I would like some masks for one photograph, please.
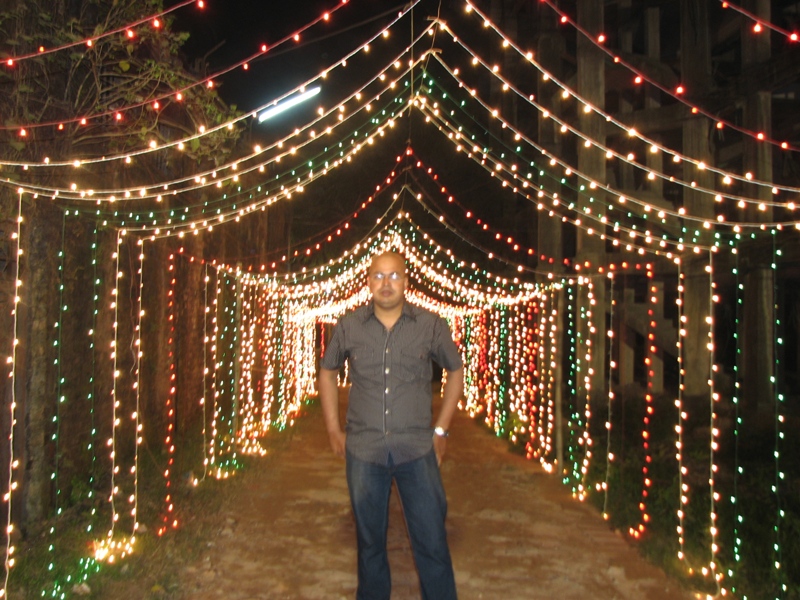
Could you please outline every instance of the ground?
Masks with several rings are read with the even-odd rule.
[[[105,582],[91,594],[94,598],[225,600],[354,599],[356,576],[354,527],[348,500],[343,461],[330,452],[319,407],[312,407],[291,431],[284,432],[265,458],[251,460],[246,470],[220,486],[221,493],[211,503],[191,502],[193,506],[214,506],[207,514],[185,516],[185,533],[175,534],[127,572],[121,568],[118,579]],[[442,470],[449,506],[447,526],[460,600],[490,599],[517,600],[555,599],[634,600],[687,600],[694,596],[642,558],[625,538],[611,530],[595,509],[571,498],[568,490],[535,462],[509,451],[508,446],[461,412],[455,417]],[[390,560],[393,582],[393,600],[419,599],[419,590],[399,504],[393,492],[390,510]]]

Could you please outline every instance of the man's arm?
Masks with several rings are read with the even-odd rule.
[[[436,427],[442,427],[445,431],[449,430],[450,424],[453,416],[457,408],[458,400],[462,397],[464,388],[464,370],[462,366],[460,369],[453,371],[447,371],[446,381],[442,393],[442,403],[440,411],[434,425]],[[437,457],[437,461],[441,463],[446,447],[446,438],[438,435],[434,435],[434,449]]]
[[[326,428],[328,432],[330,444],[334,454],[341,457],[345,457],[345,440],[346,436],[341,427],[339,413],[338,371],[321,368],[319,372],[318,381],[318,387]]]

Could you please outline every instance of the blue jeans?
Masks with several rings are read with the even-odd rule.
[[[358,460],[348,453],[346,459],[347,480],[356,523],[358,550],[358,579],[357,600],[390,600],[391,586],[387,549],[388,510],[392,478],[397,485],[414,556],[423,600],[456,600],[455,582],[445,529],[445,520],[447,509],[446,499],[434,450],[419,459],[398,465],[383,466]]]

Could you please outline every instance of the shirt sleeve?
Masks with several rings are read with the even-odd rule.
[[[322,369],[338,371],[343,366],[345,359],[345,349],[344,330],[341,318],[334,327],[333,333],[320,363]]]
[[[434,325],[434,342],[435,354],[434,358],[439,365],[448,371],[454,371],[460,369],[463,365],[460,353],[454,341],[446,320],[442,316],[437,316]]]

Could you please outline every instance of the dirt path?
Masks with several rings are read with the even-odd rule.
[[[571,499],[564,488],[532,462],[508,452],[505,445],[461,413],[455,419],[442,472],[449,502],[448,530],[460,599],[521,600],[543,599],[648,600],[687,600],[692,596],[643,559],[621,537],[611,531],[594,510]],[[181,566],[176,574],[183,597],[196,600],[307,599],[352,599],[355,591],[355,539],[344,474],[344,463],[329,452],[320,410],[312,409],[310,416],[299,421],[290,440],[269,459],[252,467],[217,517],[219,525],[193,562]],[[393,580],[393,600],[420,598],[417,582],[399,506],[393,493],[390,518],[390,558]]]

